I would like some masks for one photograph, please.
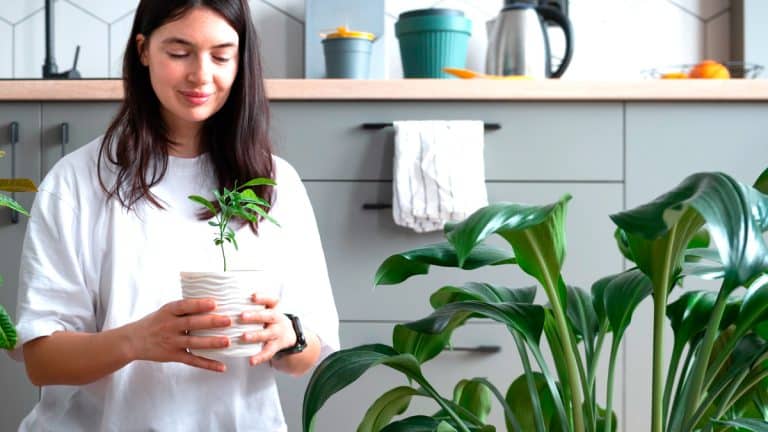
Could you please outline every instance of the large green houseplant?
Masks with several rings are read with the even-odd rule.
[[[611,216],[617,226],[616,237],[620,250],[635,266],[624,272],[599,279],[587,290],[568,285],[560,275],[566,248],[564,224],[569,196],[544,207],[499,202],[479,210],[462,222],[444,227],[447,241],[387,257],[376,273],[375,285],[390,285],[427,272],[432,265],[472,269],[492,265],[515,265],[535,279],[546,294],[548,304],[534,304],[535,288],[508,288],[479,282],[439,288],[429,299],[435,311],[425,319],[394,326],[392,345],[372,344],[342,350],[326,358],[314,372],[304,398],[303,429],[310,432],[316,412],[333,395],[376,365],[385,365],[404,374],[412,385],[393,388],[377,399],[365,415],[357,431],[495,431],[485,421],[492,404],[498,404],[504,413],[508,431],[612,432],[618,425],[612,408],[614,373],[621,340],[638,305],[650,295],[654,306],[653,353],[648,355],[654,369],[651,390],[653,400],[652,431],[768,431],[768,248],[762,235],[768,228],[768,197],[758,190],[768,191],[768,169],[752,188],[721,173],[698,173],[686,179],[676,188],[643,206]],[[504,323],[513,335],[525,373],[504,383],[492,383],[482,378],[468,377],[457,384],[452,396],[439,395],[420,368],[448,347],[453,330],[478,317]],[[397,419],[415,396],[434,399],[437,412]],[[609,346],[609,370],[605,389],[596,387],[597,363],[605,344]],[[667,365],[662,354],[663,330],[668,323],[674,332],[674,351]],[[698,277],[722,280],[719,291],[694,290],[689,282]],[[491,248],[483,242],[496,233],[510,244],[512,252]],[[555,364],[547,364],[543,351],[548,349]],[[684,291],[676,300],[670,298],[673,289]],[[598,395],[605,395],[606,406],[598,406]]]
[[[0,349],[12,350],[15,347],[17,338],[16,331],[11,318],[5,308],[0,303]],[[0,179],[0,191],[13,193],[20,192],[36,192],[37,190],[33,182],[28,179]],[[16,201],[10,196],[0,193],[0,207],[7,207],[12,210],[28,216],[28,212]],[[0,275],[0,287],[3,282],[2,275]],[[5,152],[0,152],[0,159],[4,156]]]

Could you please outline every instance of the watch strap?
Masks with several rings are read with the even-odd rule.
[[[276,355],[279,356],[294,354],[302,352],[306,348],[307,344],[306,338],[303,332],[300,320],[296,315],[285,313],[285,316],[288,317],[291,322],[296,337],[296,341],[294,345],[290,347],[285,348],[277,352]]]

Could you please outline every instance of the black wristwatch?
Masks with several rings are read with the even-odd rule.
[[[290,347],[285,348],[281,350],[276,353],[277,356],[281,356],[299,353],[303,351],[307,346],[307,342],[299,319],[296,315],[285,313],[286,317],[290,319],[294,331],[296,336],[296,341],[294,345]]]

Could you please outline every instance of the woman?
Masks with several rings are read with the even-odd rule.
[[[272,155],[268,135],[268,107],[262,79],[257,40],[246,0],[140,1],[124,58],[124,104],[104,137],[62,158],[42,183],[32,211],[22,254],[18,332],[30,381],[42,387],[42,398],[19,428],[24,431],[63,430],[224,430],[285,431],[273,371],[300,375],[338,347],[338,320],[312,209],[300,179],[288,163]],[[220,270],[221,264],[205,215],[186,197],[240,184],[254,177],[272,177],[278,186],[254,190],[273,204],[270,213],[281,225],[241,223],[238,233],[239,249],[230,268],[261,268],[276,272],[283,282],[280,296],[260,293],[255,280],[253,303],[266,309],[247,312],[238,318],[245,323],[264,323],[264,330],[242,335],[241,341],[264,344],[260,353],[247,360],[221,362],[193,355],[189,350],[227,347],[230,342],[226,337],[192,337],[188,331],[230,326],[231,318],[217,314],[213,300],[180,300],[179,271]],[[301,317],[305,338],[298,333],[285,312]]]

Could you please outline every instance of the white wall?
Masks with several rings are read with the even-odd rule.
[[[575,49],[573,61],[564,78],[573,79],[627,79],[643,77],[643,71],[654,67],[695,62],[707,58],[723,61],[730,58],[729,34],[730,0],[570,0],[570,14],[575,30]],[[56,59],[60,70],[70,69],[76,44],[82,45],[78,68],[85,78],[119,77],[121,57],[138,0],[56,0]],[[303,78],[304,0],[250,0],[255,22],[262,34],[262,47],[267,76],[277,78]],[[43,0],[0,0],[0,55],[6,59],[0,62],[0,78],[40,78],[45,53]],[[389,31],[380,42],[387,44],[388,78],[402,78],[398,48],[393,29],[398,14],[405,10],[436,6],[462,9],[473,21],[474,32],[468,56],[468,68],[483,70],[485,45],[484,22],[497,14],[503,0],[387,0],[386,27]],[[555,49],[561,45],[560,34],[553,34]]]

